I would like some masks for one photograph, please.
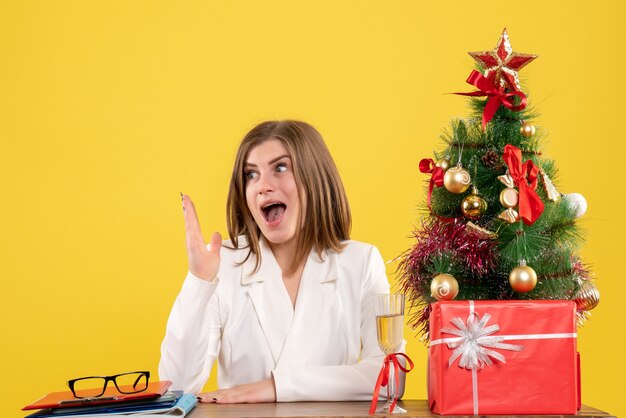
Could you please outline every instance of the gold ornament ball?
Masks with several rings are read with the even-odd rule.
[[[475,193],[474,193],[464,198],[461,205],[461,208],[463,215],[471,219],[478,219],[483,216],[486,212],[487,208],[487,203],[483,197]]]
[[[531,137],[535,134],[536,130],[535,126],[530,124],[526,122],[525,122],[520,126],[520,131],[521,135],[527,138]]]
[[[444,158],[437,161],[435,165],[438,167],[439,167],[445,172],[450,166],[449,160],[448,160]]]
[[[537,276],[535,271],[530,267],[525,265],[521,265],[514,268],[511,272],[509,276],[509,282],[512,288],[517,292],[524,293],[533,290],[536,285],[537,281]]]
[[[444,185],[447,190],[452,193],[458,194],[463,193],[469,188],[471,181],[470,175],[466,170],[459,166],[449,168],[445,173],[444,178]]]
[[[435,299],[440,300],[448,301],[452,300],[457,296],[459,289],[458,283],[456,279],[450,274],[443,273],[434,277],[431,283],[431,294]]]
[[[575,294],[573,299],[576,303],[579,310],[583,310],[587,311],[592,309],[596,307],[599,303],[600,295],[598,290],[593,283],[588,281],[584,281],[581,285],[579,289]]]

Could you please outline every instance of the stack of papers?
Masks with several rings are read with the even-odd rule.
[[[151,415],[158,416],[172,416],[185,417],[197,404],[197,398],[190,394],[185,394],[181,391],[171,391],[167,390],[172,383],[168,381],[150,383],[147,390],[136,394],[121,394],[114,390],[108,390],[101,396],[96,398],[76,399],[70,391],[51,393],[23,408],[23,410],[40,410],[27,416],[27,418],[60,418],[65,417],[84,418],[88,417],[101,418],[108,416],[139,416],[146,418]]]

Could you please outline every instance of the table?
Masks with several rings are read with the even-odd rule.
[[[247,417],[253,418],[257,417],[342,417],[347,418],[368,417],[370,402],[295,402],[290,403],[240,404],[225,405],[213,404],[199,404],[187,417],[192,418],[224,418]],[[403,400],[398,403],[407,410],[407,414],[394,415],[398,418],[427,417],[442,417],[429,411],[427,400]],[[570,417],[591,418],[616,418],[608,413],[583,405],[578,414]],[[531,418],[535,416],[526,415],[522,418]],[[496,418],[507,418],[501,415]]]

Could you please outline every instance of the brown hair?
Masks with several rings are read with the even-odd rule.
[[[253,128],[243,139],[238,150],[229,188],[227,204],[227,221],[229,236],[235,248],[239,248],[238,236],[242,235],[246,236],[250,250],[245,260],[253,253],[256,257],[255,272],[261,264],[259,244],[261,232],[248,207],[245,192],[244,164],[251,149],[268,139],[276,139],[282,142],[290,155],[301,206],[307,208],[299,216],[299,224],[303,225],[298,235],[296,254],[291,266],[293,270],[298,263],[305,259],[314,247],[319,257],[326,248],[341,252],[345,245],[342,241],[349,239],[351,227],[351,214],[346,194],[336,166],[329,151],[320,134],[314,127],[304,122],[291,120],[263,122]]]

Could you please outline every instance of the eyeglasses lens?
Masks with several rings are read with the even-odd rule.
[[[73,386],[74,390],[75,396],[79,398],[84,398],[100,396],[104,391],[105,379],[100,377],[94,377],[90,378],[79,379],[75,381]]]
[[[117,388],[119,392],[127,394],[139,392],[146,390],[148,385],[148,376],[144,373],[127,373],[116,376],[115,382]]]

